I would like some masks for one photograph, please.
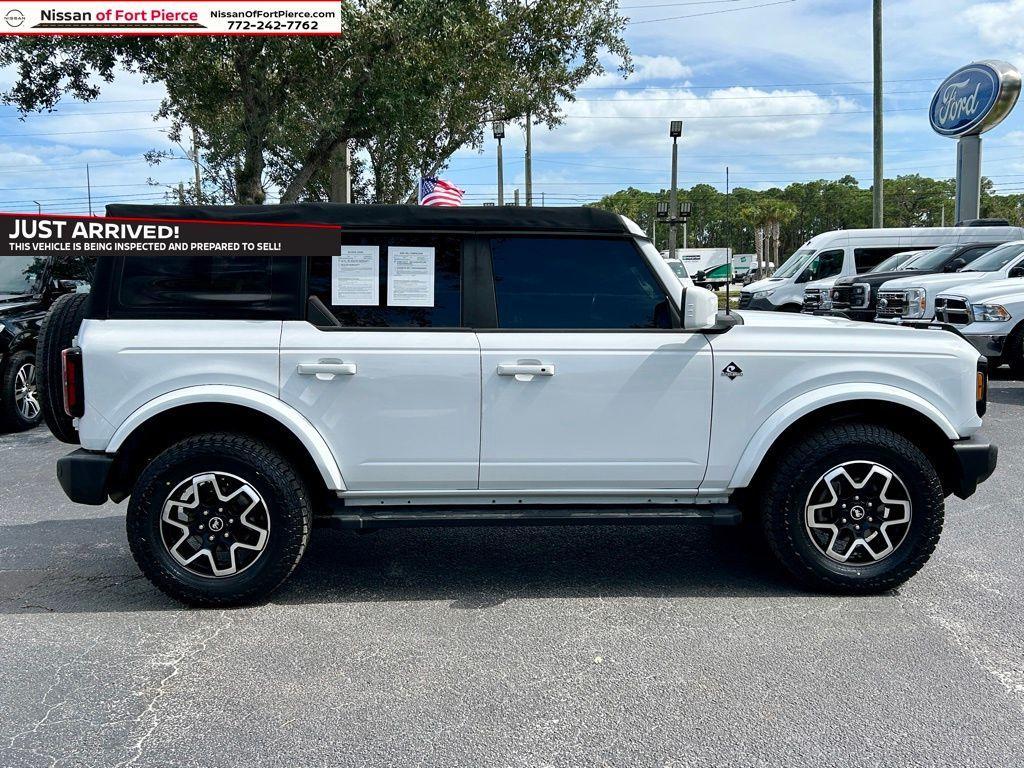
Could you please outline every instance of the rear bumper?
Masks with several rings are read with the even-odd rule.
[[[102,505],[108,500],[107,483],[114,460],[114,456],[100,452],[79,449],[57,460],[57,477],[62,488],[69,499],[77,503],[92,505]]]
[[[988,479],[993,473],[997,465],[998,451],[997,447],[978,438],[974,437],[966,440],[953,442],[953,449],[956,462],[956,476],[954,480],[953,492],[960,498],[965,499],[972,495],[977,489],[978,484]]]

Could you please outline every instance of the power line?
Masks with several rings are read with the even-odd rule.
[[[699,13],[637,21],[628,20],[627,25],[636,25],[691,18],[710,16],[736,12],[786,4],[791,4],[797,0],[775,0],[771,2],[737,8],[722,9],[714,11],[708,11]]]
[[[860,81],[837,81],[793,83],[771,83],[733,84],[703,85],[661,86],[662,87],[685,87],[692,90],[743,88],[819,87],[845,85],[871,85],[873,80],[862,80]],[[620,86],[589,86],[576,89],[578,91],[601,90],[648,89],[651,85],[627,84]],[[894,79],[884,80],[883,82],[890,83],[929,82],[938,83],[942,81],[943,75],[924,78]]]

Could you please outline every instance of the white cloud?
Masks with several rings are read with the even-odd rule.
[[[620,86],[627,82],[631,84],[661,80],[669,80],[677,82],[686,78],[692,74],[692,69],[674,56],[662,55],[651,56],[638,54],[633,56],[634,71],[626,79],[614,69],[614,64],[605,62],[608,71],[591,78],[584,83],[583,89]]]
[[[1009,2],[995,2],[976,5],[965,10],[962,15],[965,20],[974,27],[981,39],[987,44],[994,47],[1000,55],[1016,59],[1018,63],[1024,56],[1024,25],[1020,24],[1024,16],[1024,0],[1009,0]]]
[[[621,90],[592,100],[582,99],[566,106],[567,119],[564,126],[544,137],[545,146],[552,151],[591,153],[596,147],[620,150],[626,147],[663,147],[668,120],[683,119],[686,146],[719,145],[726,140],[752,143],[778,138],[792,139],[807,138],[820,134],[833,112],[858,111],[857,103],[843,97],[822,96],[808,90],[767,90],[743,87],[714,90],[704,94],[684,88],[651,88],[636,91]]]

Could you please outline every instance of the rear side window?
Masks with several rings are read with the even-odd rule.
[[[498,327],[505,329],[601,329],[613,330],[671,328],[671,318],[665,293],[646,261],[630,240],[539,237],[508,237],[490,239]]]
[[[340,255],[336,257],[315,257],[310,259],[309,292],[333,316],[338,326],[349,328],[457,328],[461,326],[462,293],[461,276],[462,237],[450,235],[366,235],[343,235]],[[307,318],[319,327],[328,327],[311,312]]]
[[[891,256],[909,250],[905,247],[865,247],[854,249],[854,256],[857,274],[862,274],[872,270]]]
[[[168,257],[130,256],[124,257],[118,296],[120,306],[129,310],[198,311],[215,318],[222,310],[231,313],[231,308],[246,308],[257,310],[271,302],[271,256],[206,256],[180,256]]]

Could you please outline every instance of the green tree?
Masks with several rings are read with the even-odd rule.
[[[625,22],[613,0],[467,0],[457,3],[438,3],[433,0],[365,0],[340,4],[344,33],[337,37],[213,37],[7,38],[0,40],[0,66],[14,66],[19,77],[3,98],[25,112],[53,109],[66,95],[89,102],[122,71],[138,72],[148,81],[162,83],[168,94],[157,115],[171,119],[170,139],[180,142],[197,129],[209,182],[238,203],[262,203],[271,184],[280,188],[282,200],[324,199],[330,170],[345,142],[368,147],[375,175],[374,194],[394,199],[418,172],[437,172],[459,147],[480,145],[485,121],[495,118],[517,119],[529,112],[551,126],[561,120],[560,106],[586,78],[603,71],[599,53],[609,50],[624,73],[630,68],[628,51],[621,37]]]

